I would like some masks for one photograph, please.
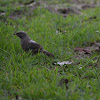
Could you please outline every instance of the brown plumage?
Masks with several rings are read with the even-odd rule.
[[[28,51],[31,50],[33,54],[35,54],[39,52],[42,53],[46,54],[48,56],[54,57],[54,55],[53,54],[48,52],[49,51],[44,50],[42,46],[38,43],[32,40],[31,39],[27,34],[26,32],[22,31],[19,32],[14,34],[15,35],[17,35],[21,40],[21,45],[24,51]]]

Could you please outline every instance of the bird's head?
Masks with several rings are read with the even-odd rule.
[[[13,35],[17,35],[18,37],[22,39],[23,38],[28,37],[27,33],[23,31],[19,31],[21,32],[14,33]]]

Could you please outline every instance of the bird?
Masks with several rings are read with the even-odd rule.
[[[48,52],[49,51],[44,50],[44,49],[40,44],[35,41],[34,41],[30,38],[26,32],[22,31],[12,34],[18,36],[21,40],[21,46],[24,51],[30,51],[31,49],[32,53],[32,54],[36,54],[39,53],[37,52],[42,53],[48,56],[49,57],[55,57],[53,54]]]

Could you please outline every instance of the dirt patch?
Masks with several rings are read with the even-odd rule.
[[[81,48],[79,47],[74,49],[74,51],[78,53],[79,54],[92,54],[94,52],[100,52],[100,42],[96,42],[91,45],[87,47]]]
[[[36,2],[33,0],[32,1],[24,3],[18,6],[25,8],[23,7],[28,7],[29,9],[30,10],[25,13],[29,12],[27,13],[31,12],[38,7],[44,8],[49,10],[51,12],[63,15],[65,17],[67,17],[68,14],[81,14],[86,15],[82,13],[81,10],[90,8],[94,8],[98,6],[100,6],[100,4],[96,5],[98,4],[93,2],[92,5],[91,3],[89,4],[83,3],[83,1],[75,0],[71,1],[76,3],[75,4],[73,3],[68,4],[68,2],[61,4],[54,4],[54,5],[47,3],[49,2],[44,1],[40,1]],[[10,14],[9,18],[13,19],[18,18],[20,18],[22,14],[21,12],[15,11],[14,12]]]
[[[21,18],[23,14],[23,17],[25,14],[25,16],[29,14],[39,6],[40,6],[40,2],[34,2],[34,0],[31,1],[20,5],[17,7],[19,7],[23,10],[18,9],[20,10],[15,10],[10,13],[9,18],[12,19]]]
[[[10,20],[11,19],[21,18],[21,16],[23,13],[23,12],[19,10],[20,11],[13,11],[9,16]]]
[[[82,10],[90,8],[94,8],[98,6],[99,5],[91,4],[77,4],[71,5],[68,7],[62,4],[62,6],[60,5],[59,7],[59,5],[55,7],[56,6],[49,7],[51,6],[45,7],[50,11],[55,12],[61,14],[65,17],[69,14],[83,14],[81,11]],[[84,14],[84,15],[85,15],[86,14]]]
[[[100,65],[100,56],[99,58],[100,52],[100,42],[94,42],[96,43],[91,43],[91,45],[83,48],[78,47],[74,49],[74,51],[76,54],[75,59],[79,60],[82,59],[86,59],[88,57],[89,58],[95,53],[99,54],[98,55],[98,57],[94,57],[93,59],[93,63],[89,63],[91,64],[87,66],[92,66],[99,67]]]

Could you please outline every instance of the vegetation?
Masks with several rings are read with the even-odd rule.
[[[80,59],[75,58],[78,54],[74,53],[74,48],[88,46],[92,43],[96,41],[100,40],[100,8],[98,7],[85,10],[81,11],[84,15],[68,15],[65,19],[61,14],[53,13],[44,8],[40,6],[33,10],[26,6],[22,7],[21,4],[21,0],[14,2],[11,0],[0,1],[1,4],[0,9],[0,56],[1,54],[0,61],[0,100],[10,100],[14,98],[20,98],[24,100],[82,100],[99,100],[100,96],[100,59],[100,53],[95,53],[97,52],[92,53],[90,57],[87,56]],[[35,41],[39,43],[43,46],[45,50],[47,50],[55,55],[55,58],[49,58],[45,55],[39,54],[33,56],[29,53],[24,52],[21,47],[19,38],[12,34],[19,31],[24,31]],[[52,64],[59,61],[73,61],[73,64],[60,66]],[[65,32],[56,33],[57,29],[65,30]],[[92,16],[96,16],[96,19],[88,19]],[[68,82],[63,81],[68,79]]]

